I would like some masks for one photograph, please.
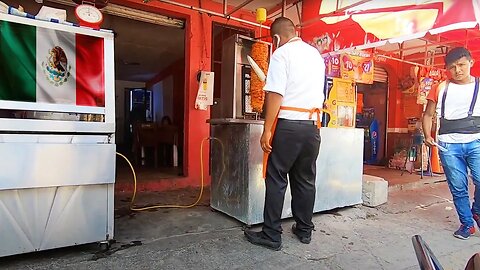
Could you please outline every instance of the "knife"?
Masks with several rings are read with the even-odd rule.
[[[444,147],[435,142],[433,142],[433,143],[439,150],[443,152],[447,152],[449,150]]]
[[[247,54],[247,59],[249,63],[253,69],[256,74],[263,83],[266,79],[266,78],[265,74],[254,60],[253,58],[248,55]]]

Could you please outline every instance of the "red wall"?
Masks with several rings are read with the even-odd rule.
[[[255,29],[250,25],[200,13],[193,10],[155,1],[150,1],[144,4],[143,0],[112,0],[111,2],[117,4],[186,20],[185,69],[185,73],[183,78],[186,91],[184,101],[184,139],[185,153],[183,162],[186,176],[181,178],[167,179],[146,183],[141,183],[138,189],[157,190],[165,190],[191,186],[195,187],[200,186],[201,173],[200,168],[200,146],[203,139],[209,136],[209,126],[206,122],[210,115],[210,110],[204,111],[194,109],[194,105],[198,88],[198,83],[196,79],[197,72],[200,70],[211,70],[211,50],[212,22],[217,22],[232,25],[249,29]],[[201,0],[202,8],[222,13],[224,8],[221,3],[216,3],[209,0]],[[204,158],[205,184],[209,186],[210,180],[208,173],[209,162],[208,143],[205,143],[203,156]],[[255,21],[254,16],[249,12],[240,11],[233,15],[251,21]],[[176,2],[198,7],[200,1],[186,0],[176,0]]]

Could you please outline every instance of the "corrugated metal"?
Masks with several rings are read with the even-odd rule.
[[[388,80],[388,74],[384,68],[378,67],[374,67],[374,81],[378,82],[382,82],[386,83]]]

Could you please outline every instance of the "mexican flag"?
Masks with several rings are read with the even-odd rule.
[[[102,38],[62,31],[3,21],[0,21],[0,100],[63,104],[104,107],[105,103],[104,60],[104,44]]]

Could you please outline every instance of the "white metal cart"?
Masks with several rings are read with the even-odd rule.
[[[83,53],[83,62],[96,61],[101,66],[97,85],[91,89],[97,98],[96,104],[84,104],[52,101],[48,102],[39,101],[37,89],[37,100],[24,101],[8,99],[7,91],[22,91],[23,84],[14,89],[6,89],[5,84],[0,89],[0,171],[0,257],[17,254],[88,243],[107,241],[113,239],[114,219],[115,146],[114,140],[115,124],[114,69],[114,42],[113,33],[55,23],[42,21],[4,14],[0,14],[0,43],[10,31],[18,31],[13,34],[21,39],[24,33],[18,29],[36,29],[36,46],[49,36],[42,34],[47,32],[57,34],[73,34],[77,40],[76,55],[68,55],[68,48],[62,48],[66,53],[60,61],[68,66],[79,65],[79,54]],[[17,76],[23,70],[8,70],[14,66],[11,61],[26,66],[14,53],[10,60],[0,57],[0,80],[13,80],[7,73]],[[96,55],[88,55],[89,51],[79,52],[78,41],[83,38],[93,40],[102,46],[102,51]],[[48,61],[55,61],[47,54],[52,51],[36,51],[45,55],[42,61],[36,61],[36,76],[32,76],[33,83],[39,87],[39,73]],[[56,91],[55,83],[43,90],[47,95]],[[69,80],[77,80],[74,69],[70,69]],[[19,41],[9,45],[18,49]],[[6,50],[6,43],[0,45],[0,50]],[[76,97],[78,101],[78,80]]]

